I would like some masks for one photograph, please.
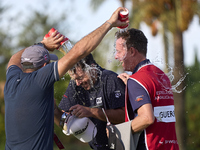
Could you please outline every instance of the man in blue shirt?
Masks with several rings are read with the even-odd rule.
[[[60,46],[60,42],[65,38],[59,34],[56,37],[57,31],[54,32],[50,37],[43,40],[40,44],[29,47],[20,51],[13,55],[9,61],[7,69],[7,77],[4,90],[5,112],[5,121],[6,143],[5,150],[53,150],[53,138],[54,110],[54,95],[53,91],[54,87],[54,82],[58,81],[73,65],[93,51],[107,33],[112,27],[123,26],[127,25],[128,22],[121,22],[118,18],[119,11],[125,8],[118,8],[113,14],[108,21],[76,43],[74,47],[64,56],[57,62],[50,63],[51,56],[47,51],[52,51]]]

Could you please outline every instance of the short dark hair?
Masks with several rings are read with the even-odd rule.
[[[88,66],[87,65],[91,66],[89,65],[93,64],[98,66],[91,53],[90,54],[86,56],[86,57],[82,59],[73,66],[73,67],[68,71],[74,74],[75,72],[76,74],[76,68],[79,67],[84,71],[86,71],[86,69]]]
[[[146,56],[147,50],[147,45],[148,41],[146,37],[142,31],[137,29],[132,28],[127,30],[122,30],[122,31],[120,30],[115,33],[115,36],[117,39],[121,38],[125,40],[126,40],[126,45],[128,49],[131,47],[133,47],[138,50],[138,51]]]

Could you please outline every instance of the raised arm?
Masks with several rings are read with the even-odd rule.
[[[126,22],[121,22],[118,18],[119,11],[124,10],[124,8],[120,7],[112,14],[112,15],[108,21],[107,21],[98,28],[83,38],[78,42],[77,42],[71,50],[63,57],[58,61],[58,68],[59,76],[62,77],[74,64],[80,60],[85,57],[96,48],[108,31],[113,27],[121,26],[128,25],[126,24],[130,21],[127,20]]]
[[[7,70],[11,65],[15,65],[22,69],[21,62],[21,56],[25,49],[23,49],[21,50],[12,56],[9,61],[7,66]]]

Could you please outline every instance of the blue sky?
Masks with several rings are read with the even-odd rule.
[[[97,11],[93,12],[90,8],[90,0],[43,0],[45,1],[37,0],[28,1],[26,0],[20,0],[16,1],[12,0],[3,0],[3,4],[12,6],[12,11],[5,15],[14,16],[18,12],[22,12],[21,17],[22,19],[29,15],[29,10],[30,8],[46,12],[45,11],[43,6],[47,1],[50,5],[50,9],[47,9],[52,12],[56,12],[51,16],[54,17],[64,12],[65,12],[70,16],[68,18],[72,28],[70,33],[74,33],[66,36],[70,38],[75,41],[77,41],[98,27],[108,19],[112,14],[120,5],[119,0],[107,0]],[[195,47],[198,51],[198,57],[200,61],[200,28],[199,21],[197,17],[195,17],[190,25],[188,30],[184,32],[183,36],[184,42],[184,56],[186,65],[192,65],[194,61]],[[151,32],[148,27],[144,24],[141,25],[141,30],[144,32],[148,39],[148,50],[147,57],[154,63],[158,66],[162,68],[164,57],[163,48],[163,44],[161,35],[154,37],[151,36]],[[129,2],[127,4],[127,8],[131,7]]]

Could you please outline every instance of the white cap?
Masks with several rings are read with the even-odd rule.
[[[86,117],[82,118],[76,118],[75,116],[71,116],[68,121],[67,124],[67,131],[63,130],[63,133],[67,135],[73,134],[76,138],[85,143],[89,142],[96,136],[97,130],[96,126],[94,124],[90,119]]]

